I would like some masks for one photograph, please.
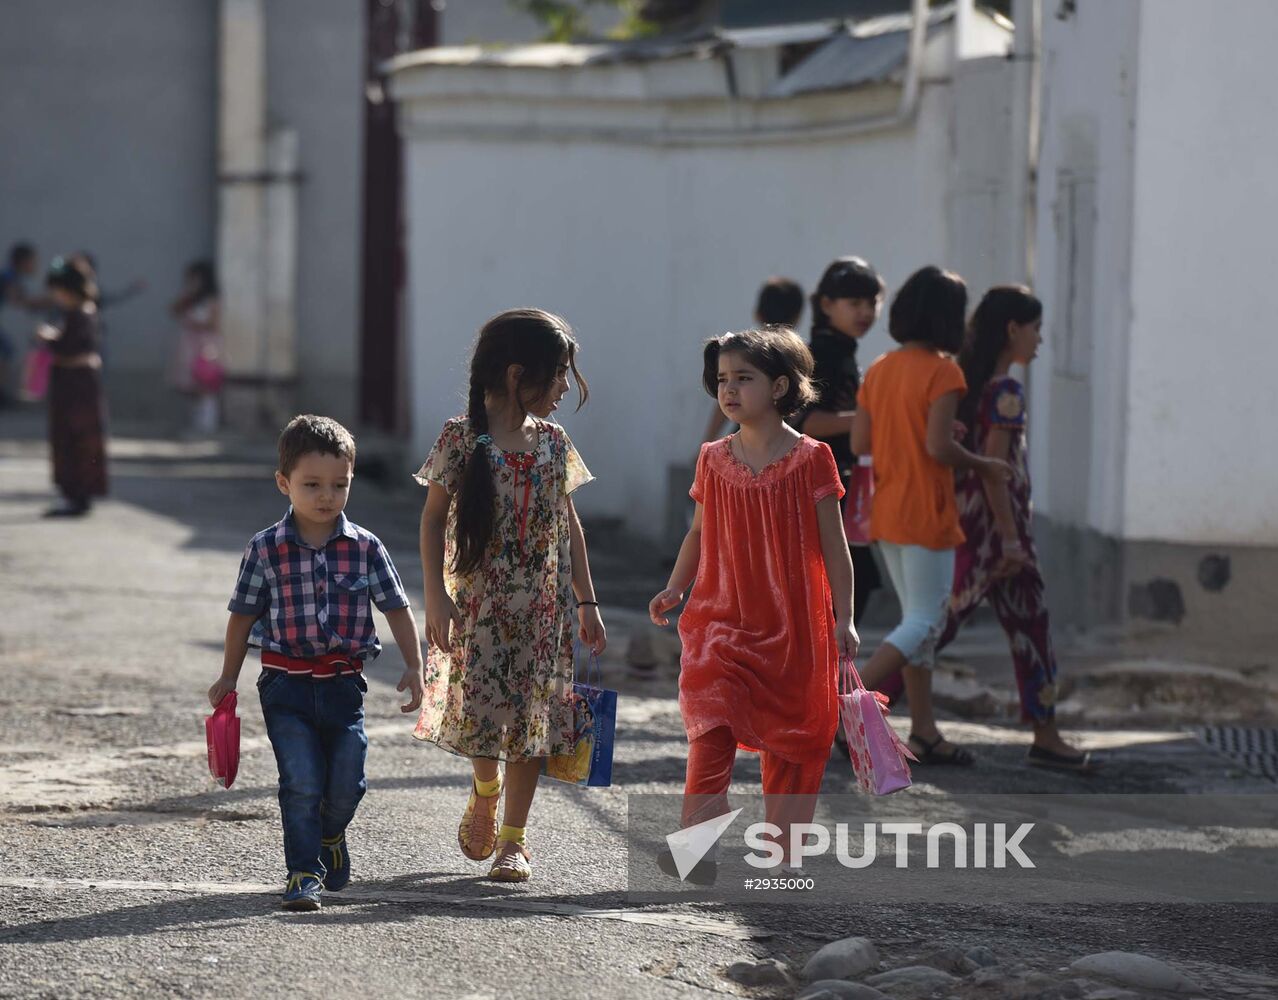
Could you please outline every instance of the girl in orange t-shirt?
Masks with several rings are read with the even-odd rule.
[[[1010,471],[1005,462],[971,453],[954,438],[955,414],[967,386],[962,371],[950,355],[962,346],[967,287],[959,276],[930,265],[913,274],[898,291],[889,313],[889,334],[902,346],[876,359],[864,378],[851,434],[852,451],[874,456],[875,494],[871,517],[871,536],[877,543],[902,606],[902,620],[885,639],[861,673],[867,687],[876,688],[897,671],[902,671],[912,719],[911,748],[923,763],[971,764],[971,752],[946,742],[938,730],[932,709],[931,678],[937,640],[943,627],[954,574],[955,548],[964,541],[955,498],[954,468],[971,469],[982,476],[1005,477]]]
[[[790,330],[774,329],[724,335],[708,342],[704,352],[703,384],[739,432],[701,447],[691,496],[696,502],[694,518],[665,589],[650,601],[650,619],[661,627],[696,579],[678,626],[683,645],[680,681],[680,707],[689,741],[683,820],[686,827],[728,813],[727,794],[737,749],[760,753],[767,817],[783,830],[779,843],[787,860],[792,854],[786,830],[795,822],[810,822],[837,724],[836,671],[839,655],[854,655],[859,641],[853,623],[853,572],[838,505],[844,491],[830,447],[790,428],[783,419],[813,400],[813,360],[808,347]],[[669,855],[659,861],[669,871]]]

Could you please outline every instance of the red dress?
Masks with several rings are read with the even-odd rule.
[[[691,497],[704,506],[699,573],[678,625],[683,647],[679,705],[690,742],[718,727],[729,726],[741,750],[764,751],[793,762],[827,758],[837,723],[836,678],[837,657],[831,596],[822,553],[816,506],[820,500],[844,492],[830,447],[804,435],[787,454],[756,475],[731,453],[731,437],[702,445]]]

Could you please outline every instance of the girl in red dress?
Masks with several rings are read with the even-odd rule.
[[[696,502],[695,516],[665,590],[650,601],[650,619],[661,626],[696,579],[678,625],[683,647],[679,702],[689,742],[683,821],[687,827],[724,814],[736,750],[759,752],[769,821],[786,830],[791,823],[810,822],[837,724],[836,675],[838,656],[855,654],[859,641],[853,622],[853,573],[838,506],[844,490],[830,447],[790,428],[783,419],[813,401],[813,359],[807,346],[789,329],[733,333],[708,341],[704,353],[703,385],[718,401],[727,419],[740,425],[737,434],[702,445],[691,495]],[[790,860],[788,836],[780,844]]]

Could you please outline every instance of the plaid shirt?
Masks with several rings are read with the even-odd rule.
[[[244,551],[235,592],[227,610],[256,617],[249,643],[290,657],[314,657],[330,653],[345,653],[371,661],[381,650],[371,617],[370,600],[384,613],[409,606],[407,596],[388,553],[378,538],[339,514],[333,535],[319,548],[312,547],[297,535],[291,506],[284,519],[254,536]]]

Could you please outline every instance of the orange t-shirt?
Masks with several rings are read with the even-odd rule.
[[[939,550],[956,547],[964,541],[957,511],[954,470],[934,460],[926,450],[926,433],[929,409],[936,400],[951,392],[965,393],[967,385],[961,369],[950,356],[916,348],[901,348],[880,356],[867,371],[858,395],[858,406],[868,412],[871,422],[871,449],[874,471],[875,493],[871,511],[871,536],[875,540]]]

